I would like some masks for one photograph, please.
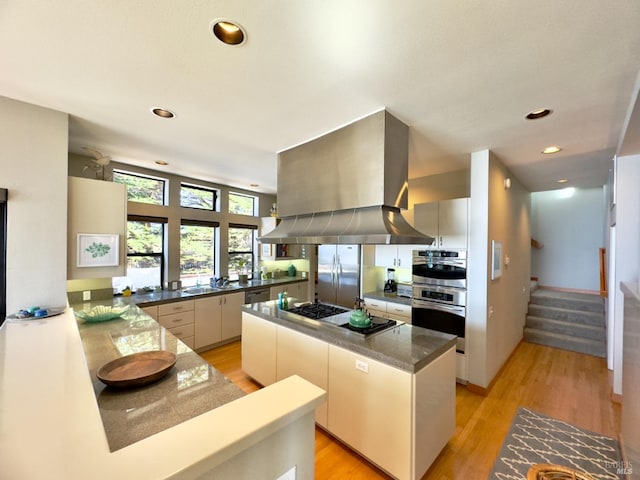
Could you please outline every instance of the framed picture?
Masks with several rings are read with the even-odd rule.
[[[491,279],[494,280],[498,278],[502,275],[502,243],[498,241],[492,240],[492,264]]]
[[[78,234],[77,245],[77,267],[96,267],[117,266],[119,263],[119,234]]]
[[[268,257],[272,256],[272,244],[262,244],[261,256],[264,257]]]

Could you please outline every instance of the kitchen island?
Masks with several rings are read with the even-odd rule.
[[[3,478],[99,479],[232,478],[276,478],[295,469],[297,478],[313,479],[314,469],[314,409],[324,401],[325,392],[299,377],[292,377],[249,395],[244,395],[164,328],[158,325],[132,304],[129,313],[121,319],[101,324],[82,325],[69,307],[62,314],[43,319],[7,320],[0,330],[0,370],[2,377],[0,396],[0,458]],[[99,364],[138,348],[170,350],[177,354],[177,363],[161,381],[122,395],[96,384],[95,371]],[[145,416],[158,418],[157,423],[138,423]]]
[[[350,312],[331,317],[331,321],[310,319],[279,309],[274,301],[243,306],[242,365],[245,372],[263,385],[271,385],[294,373],[327,391],[327,403],[316,410],[316,423],[394,477],[402,479],[420,479],[455,432],[455,336],[401,323],[368,337],[338,326],[344,321],[348,322]]]

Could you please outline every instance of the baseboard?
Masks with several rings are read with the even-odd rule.
[[[578,293],[599,296],[601,295],[600,291],[587,290],[577,289],[566,288],[547,286],[539,285],[538,288],[540,289],[554,291],[572,293]]]
[[[524,340],[522,337],[499,370],[495,375],[487,387],[482,387],[469,382],[467,383],[466,388],[471,392],[483,396],[488,396],[498,378],[503,372],[509,362],[513,356],[515,352],[520,346]]]

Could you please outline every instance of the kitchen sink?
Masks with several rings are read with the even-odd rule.
[[[190,288],[183,289],[182,292],[186,294],[200,294],[218,291],[219,289],[220,288],[208,287],[188,287]]]

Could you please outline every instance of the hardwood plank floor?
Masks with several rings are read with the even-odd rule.
[[[523,342],[518,347],[498,377],[489,395],[485,397],[473,393],[463,386],[457,385],[456,414],[456,432],[427,473],[422,480],[480,479],[488,476],[518,407],[522,406],[586,429],[617,438],[620,430],[620,406],[610,401],[610,380],[605,359]],[[316,479],[388,479],[388,476],[322,430],[316,428]],[[257,390],[261,387],[241,371],[241,353],[240,342],[235,342],[216,349],[201,353],[202,357],[247,393]]]

